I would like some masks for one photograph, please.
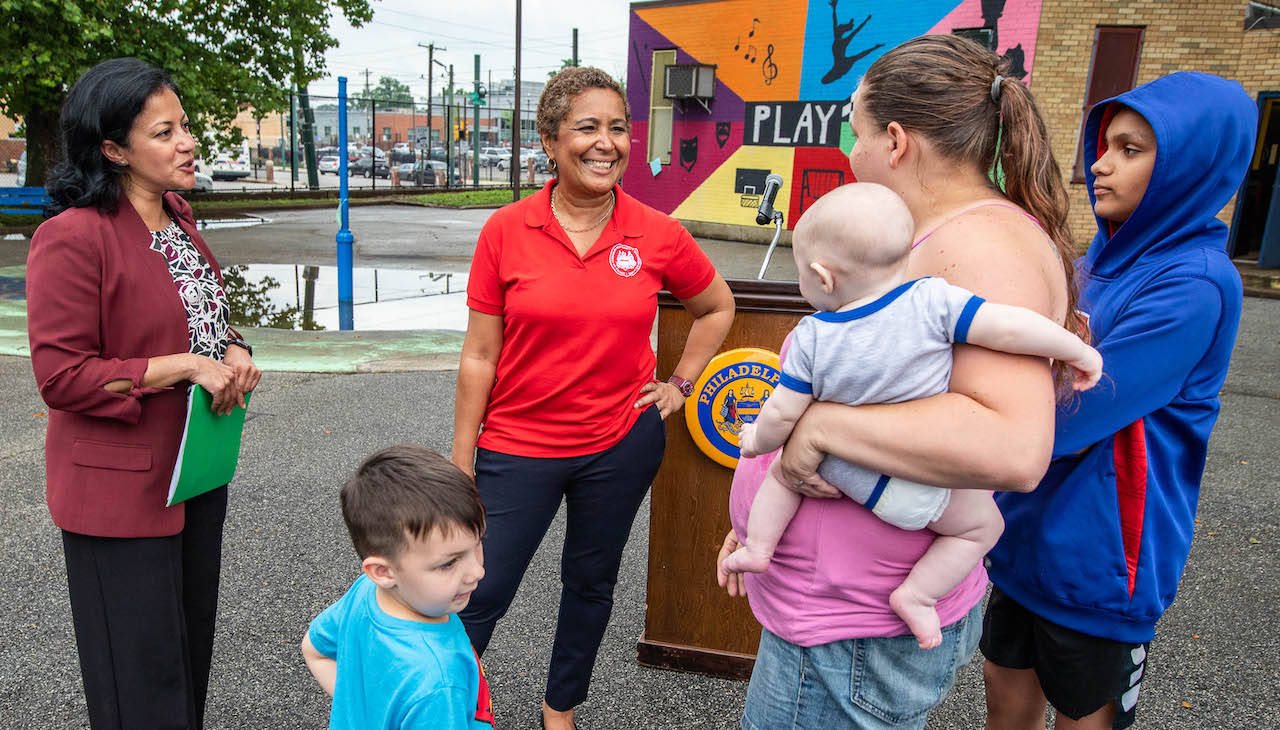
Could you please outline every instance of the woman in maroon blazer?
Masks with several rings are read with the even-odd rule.
[[[48,505],[55,525],[62,530],[72,611],[92,728],[201,728],[211,660],[227,491],[226,486],[172,507],[164,507],[185,419],[187,385],[195,382],[213,393],[215,411],[230,412],[259,381],[249,347],[229,325],[229,310],[217,263],[197,232],[190,207],[172,191],[194,185],[193,139],[174,84],[165,72],[134,59],[114,59],[90,69],[74,84],[62,109],[63,156],[47,187],[57,213],[33,235],[27,269],[28,322],[32,364],[42,397],[49,406],[46,452]]]

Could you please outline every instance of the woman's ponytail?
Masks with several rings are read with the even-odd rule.
[[[1035,217],[1052,240],[1059,254],[1067,280],[1068,314],[1064,326],[1088,342],[1088,328],[1076,314],[1078,299],[1074,262],[1078,254],[1070,232],[1067,215],[1069,198],[1059,167],[1053,153],[1047,128],[1029,89],[1015,79],[1006,79],[1001,83],[998,101],[1001,123],[998,157],[1006,197]],[[1055,367],[1055,378],[1059,391],[1070,390],[1071,375],[1069,368]]]
[[[999,172],[1006,197],[1036,218],[1052,241],[1060,257],[1067,281],[1068,309],[1065,326],[1088,342],[1087,326],[1076,314],[1078,297],[1074,263],[1077,253],[1068,226],[1069,197],[1051,147],[1047,128],[1029,89],[1010,74],[1007,62],[988,49],[968,39],[947,35],[925,35],[906,42],[879,57],[864,75],[858,93],[867,112],[880,128],[893,121],[928,138],[938,152],[953,160],[970,163],[986,171]],[[1066,364],[1054,363],[1054,377],[1060,398],[1071,393],[1072,374]]]

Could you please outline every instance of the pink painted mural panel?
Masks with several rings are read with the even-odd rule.
[[[980,0],[965,0],[929,30],[929,34],[949,34],[956,29],[990,27],[994,25],[996,32],[996,48],[998,53],[1009,56],[1015,70],[1020,69],[1026,73],[1020,79],[1030,85],[1042,1],[1038,0],[1008,0],[989,17],[983,17],[984,3]],[[989,14],[998,3],[986,3]]]

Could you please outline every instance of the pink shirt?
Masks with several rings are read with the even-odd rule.
[[[836,499],[806,498],[782,536],[766,574],[746,574],[748,598],[755,617],[770,632],[791,643],[807,647],[848,639],[896,636],[911,632],[889,606],[888,599],[937,536],[929,530],[905,531],[882,521],[863,506],[844,497]],[[732,526],[739,536],[745,535],[751,505],[772,461],[778,453],[740,460],[733,479],[729,505]],[[936,605],[942,626],[958,621],[983,599],[987,584],[986,571],[980,563],[963,581]]]

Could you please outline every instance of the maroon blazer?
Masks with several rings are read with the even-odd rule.
[[[104,384],[124,378],[140,385],[150,357],[190,352],[187,316],[164,256],[150,249],[152,234],[123,194],[116,213],[107,215],[93,207],[69,209],[42,224],[33,235],[27,263],[28,327],[32,364],[40,394],[49,408],[46,443],[47,501],[54,525],[71,532],[104,537],[151,537],[175,535],[184,527],[184,505],[164,506],[185,420],[187,384],[166,388],[135,388],[127,395],[105,391]],[[190,206],[176,193],[165,193],[164,203],[173,218],[189,236],[222,281],[219,266],[197,231]]]

